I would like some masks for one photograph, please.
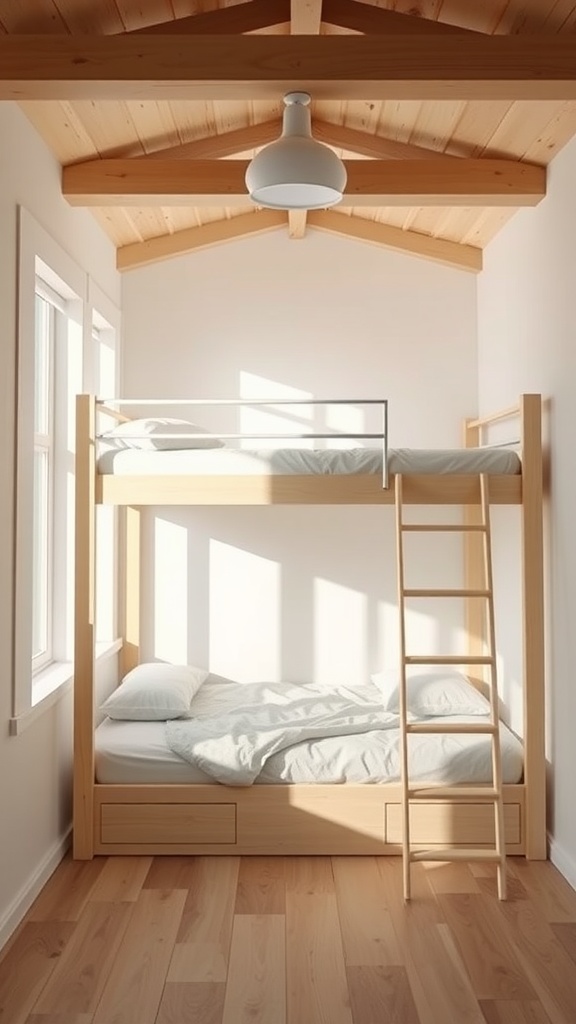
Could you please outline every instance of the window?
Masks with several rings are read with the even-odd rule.
[[[35,306],[34,401],[34,461],[33,500],[32,619],[32,672],[37,671],[52,660],[52,569],[53,547],[54,437],[53,423],[54,415],[54,356],[56,303],[52,294],[48,294],[39,277],[36,282]]]
[[[19,731],[19,722],[72,677],[74,614],[74,557],[75,395],[84,390],[98,391],[101,381],[111,397],[116,391],[116,365],[117,311],[81,270],[24,210],[20,210],[19,311],[15,618],[15,676],[12,731]],[[97,525],[101,554],[97,569],[101,589],[96,638],[109,642],[116,638],[116,513],[106,508]]]
[[[118,615],[116,585],[118,566],[118,526],[119,508],[100,504],[96,510],[96,585],[95,636],[97,645],[107,645],[118,635],[117,622]],[[92,359],[94,370],[94,389],[100,398],[111,398],[117,395],[117,339],[118,331],[116,310],[92,283],[90,288],[91,310]]]

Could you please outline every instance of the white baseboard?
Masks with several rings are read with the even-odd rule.
[[[549,856],[551,861],[576,891],[576,859],[570,854],[553,838],[549,836]]]
[[[6,910],[0,917],[0,949],[2,948],[23,918],[43,887],[62,859],[69,848],[71,833],[71,827],[64,836],[55,843],[26,884],[22,887]]]

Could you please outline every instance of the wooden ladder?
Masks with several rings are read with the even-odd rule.
[[[498,898],[506,900],[506,859],[504,829],[501,755],[499,733],[498,698],[495,647],[495,634],[488,481],[486,474],[479,475],[480,522],[465,525],[407,524],[403,518],[403,481],[401,473],[395,476],[398,596],[400,636],[400,685],[399,698],[403,839],[402,843],[404,899],[410,899],[411,863],[417,861],[493,861],[497,863]],[[460,723],[408,722],[407,667],[415,665],[474,665],[488,666],[489,682],[490,723]],[[443,597],[478,598],[486,601],[487,651],[484,655],[407,655],[406,650],[406,598],[439,598]],[[484,586],[477,589],[406,588],[404,581],[404,535],[408,532],[478,532],[482,537]],[[492,785],[414,786],[410,784],[408,764],[408,742],[410,734],[485,734],[491,737],[492,769]],[[495,839],[494,847],[463,848],[449,847],[444,849],[412,850],[410,839],[410,807],[413,802],[435,802],[439,800],[461,802],[491,802],[494,808]]]

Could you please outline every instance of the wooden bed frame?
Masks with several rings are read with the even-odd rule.
[[[394,484],[384,490],[379,475],[260,477],[113,476],[96,471],[96,399],[88,394],[77,398],[76,471],[76,551],[73,850],[75,859],[89,859],[95,854],[287,854],[401,854],[401,784],[367,785],[290,785],[241,787],[184,784],[101,785],[94,780],[94,697],[95,509],[98,502],[125,506],[125,604],[122,673],[139,663],[140,506],[156,504],[394,504]],[[509,418],[519,419],[522,456],[522,476],[489,476],[490,503],[521,505],[522,533],[524,752],[523,782],[504,786],[506,851],[536,859],[546,859],[545,796],[541,397],[524,394],[516,407],[486,418],[465,421],[464,446],[478,446],[484,426]],[[489,805],[439,801],[411,808],[413,846],[487,846],[493,843],[493,813]],[[410,504],[463,504],[466,520],[473,522],[479,497],[479,476],[460,475],[404,475],[404,501]],[[484,623],[474,600],[467,601],[468,654],[480,653],[484,640]],[[478,586],[481,558],[475,534],[465,534],[466,587]]]

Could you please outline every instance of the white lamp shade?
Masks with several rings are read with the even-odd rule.
[[[246,184],[252,200],[258,205],[275,209],[317,209],[332,206],[342,199],[347,177],[343,163],[330,148],[312,138],[309,107],[310,97],[305,93],[290,93],[285,96],[286,107],[284,113],[282,138],[264,148],[249,164],[246,174]]]

